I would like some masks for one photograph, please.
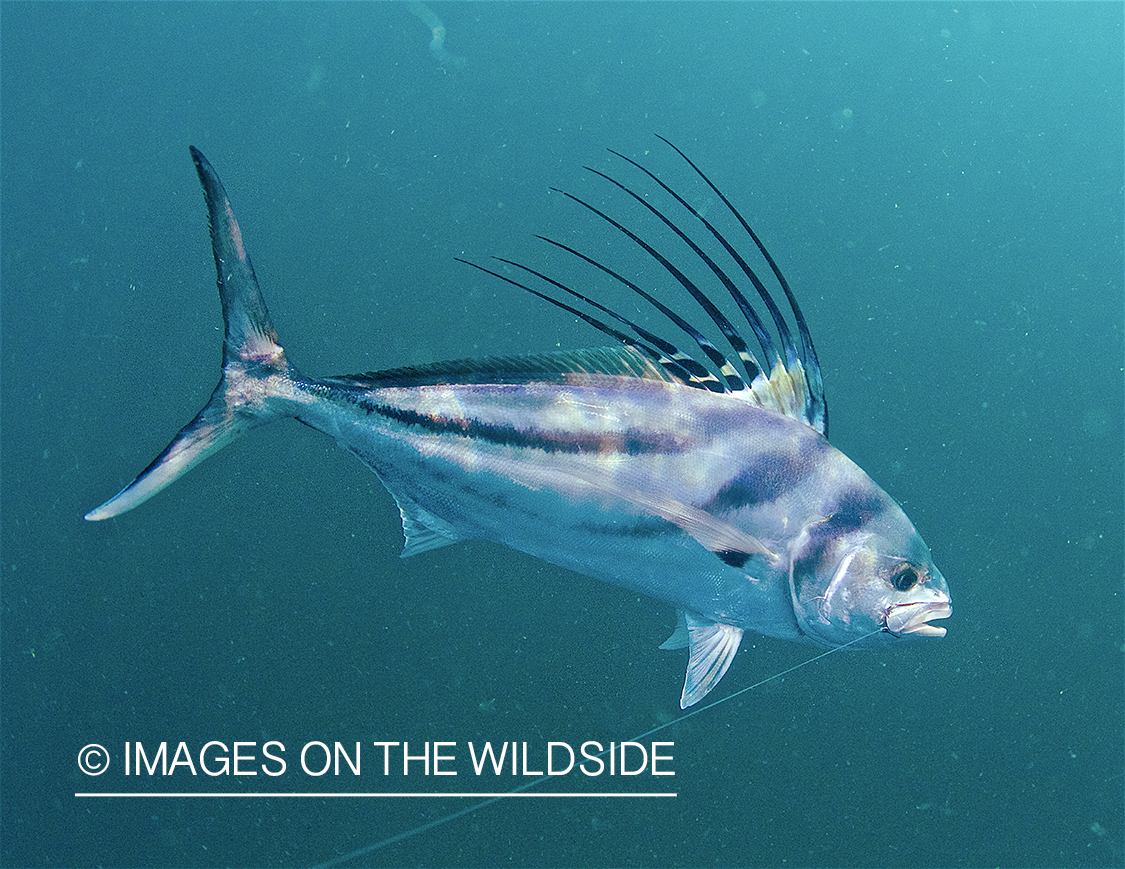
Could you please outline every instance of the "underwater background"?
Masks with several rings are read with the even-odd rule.
[[[579,319],[453,260],[508,256],[552,272],[564,259],[533,237],[544,232],[617,266],[637,256],[617,232],[547,188],[556,185],[636,221],[625,199],[581,166],[627,175],[605,147],[617,149],[699,196],[702,186],[654,134],[679,145],[744,213],[788,276],[816,339],[831,409],[831,440],[904,505],[950,585],[955,606],[947,637],[889,651],[834,654],[651,736],[674,743],[674,777],[559,777],[540,791],[675,791],[676,798],[508,799],[378,850],[346,866],[1122,866],[1123,853],[1123,9],[1120,4],[768,3],[3,3],[0,7],[2,578],[0,861],[4,866],[295,867],[326,862],[471,805],[457,798],[75,797],[76,793],[441,792],[507,790],[522,777],[383,775],[371,742],[519,742],[625,741],[677,716],[686,653],[657,650],[675,623],[669,608],[492,545],[465,542],[402,561],[399,512],[374,475],[324,437],[288,421],[253,432],[135,511],[101,524],[81,517],[135,477],[204,403],[218,376],[222,327],[203,201],[187,147],[199,146],[224,181],[288,358],[313,375],[608,343]],[[125,775],[126,744],[199,752],[208,741],[249,743],[256,775]],[[813,648],[750,635],[715,696],[729,695],[818,654]],[[301,745],[364,744],[364,774],[308,776],[297,768]],[[84,775],[79,754],[96,742],[110,751],[105,775]],[[285,744],[286,774],[263,772],[263,744]],[[642,316],[621,287],[579,288]]]

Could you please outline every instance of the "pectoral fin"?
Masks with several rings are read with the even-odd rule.
[[[573,490],[576,482],[625,501],[676,526],[729,565],[740,567],[751,555],[762,555],[773,564],[780,563],[780,556],[760,540],[707,511],[663,493],[649,491],[615,480],[612,475],[583,468],[571,467],[564,472],[552,471],[544,474],[528,475],[523,482],[531,488],[551,487],[558,491]]]
[[[739,565],[750,555],[763,555],[772,562],[779,560],[779,556],[759,539],[739,529],[727,522],[703,510],[670,497],[622,488],[608,490],[674,524],[692,537],[706,549],[715,553],[726,563],[735,564],[731,557],[740,556]]]
[[[728,669],[739,647],[743,633],[742,629],[729,625],[705,622],[685,613],[690,653],[685,682],[681,698],[681,708],[685,709],[700,701],[716,686]],[[674,633],[668,644],[677,639]]]

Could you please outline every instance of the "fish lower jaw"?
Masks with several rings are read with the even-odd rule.
[[[888,610],[885,617],[885,630],[899,637],[906,634],[930,637],[943,637],[947,631],[945,627],[929,623],[933,620],[945,619],[952,615],[952,607],[948,601],[929,602],[896,605]]]

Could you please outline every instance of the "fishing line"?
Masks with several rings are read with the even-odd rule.
[[[330,869],[380,850],[465,816],[485,807],[517,794],[529,790],[547,778],[532,779],[498,796],[494,796],[454,812],[359,849],[316,865],[310,869]],[[637,742],[679,723],[695,715],[715,707],[777,679],[882,632],[881,628],[833,648],[701,707],[692,710],[672,720],[659,725],[629,740]],[[612,747],[593,756],[600,759],[611,751]]]

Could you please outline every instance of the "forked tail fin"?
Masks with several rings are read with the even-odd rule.
[[[213,453],[252,428],[280,417],[292,415],[293,369],[288,365],[271,321],[224,187],[206,158],[192,146],[191,154],[204,190],[225,327],[222,377],[207,404],[140,476],[112,498],[85,515],[85,519],[95,521],[110,518],[136,507]]]

